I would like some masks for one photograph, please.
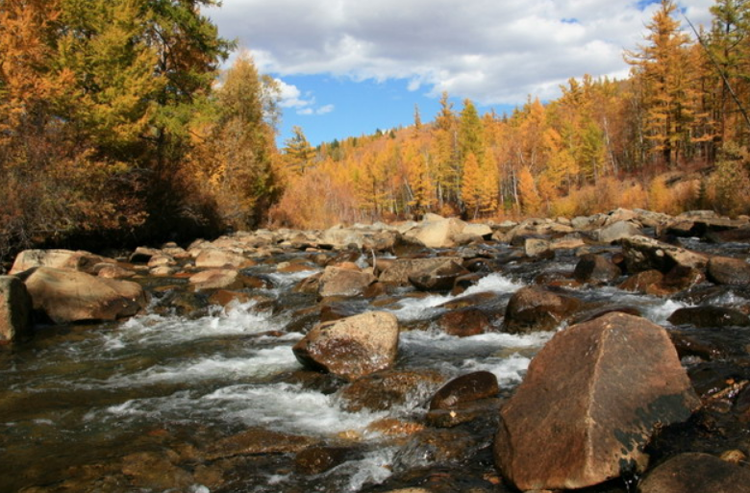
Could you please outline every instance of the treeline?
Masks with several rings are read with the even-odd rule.
[[[278,91],[271,78],[259,76],[249,56],[240,55],[230,70],[221,75],[218,68],[234,47],[200,11],[201,7],[217,4],[217,0],[0,0],[0,258],[31,245],[66,245],[89,248],[139,242],[185,239],[201,234],[214,234],[227,227],[248,228],[257,224],[280,192],[273,162],[279,157],[274,144]]]
[[[440,111],[433,122],[423,125],[417,109],[413,127],[334,142],[312,150],[299,128],[283,150],[288,172],[286,192],[271,214],[278,223],[306,227],[323,227],[334,222],[417,216],[430,211],[473,218],[509,215],[583,215],[619,206],[648,208],[673,213],[692,208],[711,208],[730,215],[750,213],[750,159],[747,152],[750,124],[744,109],[750,108],[750,0],[718,0],[711,10],[713,17],[711,29],[699,33],[700,42],[683,32],[674,2],[664,0],[648,26],[648,35],[637,50],[623,54],[632,69],[629,79],[622,81],[590,78],[572,79],[562,89],[562,97],[545,105],[533,99],[509,115],[488,114],[480,117],[473,103],[466,99],[460,111],[454,109],[444,93]]]

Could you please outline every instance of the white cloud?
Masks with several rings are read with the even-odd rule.
[[[411,91],[424,90],[435,95],[446,89],[455,97],[467,97],[484,104],[523,102],[529,94],[546,98],[556,96],[558,84],[587,73],[596,76],[622,76],[628,72],[621,53],[643,42],[644,28],[659,5],[653,4],[641,9],[637,0],[528,0],[524,1],[472,0],[365,0],[224,0],[222,9],[209,11],[223,35],[251,49],[260,70],[280,75],[329,74],[360,80],[405,79]],[[714,0],[682,0],[679,5],[696,25],[710,22],[708,11]],[[314,99],[291,91],[285,104],[307,114],[315,114],[327,107],[314,108]]]

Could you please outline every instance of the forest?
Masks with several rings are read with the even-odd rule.
[[[480,114],[472,101],[466,99],[459,110],[444,93],[438,115],[425,123],[416,107],[413,125],[311,146],[299,127],[279,150],[276,145],[280,91],[274,78],[259,73],[250,54],[240,53],[228,69],[221,68],[236,44],[223,38],[200,8],[219,3],[215,0],[0,0],[0,259],[29,246],[72,246],[90,249],[172,241],[260,227],[326,228],[334,224],[417,218],[428,212],[485,220],[529,216],[573,216],[604,211],[620,206],[675,213],[691,209],[711,209],[732,216],[750,213],[750,117],[750,0],[715,0],[710,26],[692,31],[672,0],[662,0],[639,47],[622,54],[631,68],[628,79],[614,80],[586,75],[568,80],[556,101],[529,100],[510,115]]]

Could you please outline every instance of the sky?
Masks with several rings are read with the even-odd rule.
[[[237,41],[239,49],[249,50],[259,71],[280,81],[283,115],[278,141],[280,146],[290,137],[292,125],[301,127],[312,145],[413,124],[416,104],[424,122],[433,120],[439,109],[439,96],[446,90],[457,112],[468,97],[482,112],[508,113],[531,97],[546,101],[556,98],[569,78],[585,75],[625,78],[629,69],[623,58],[623,51],[643,44],[646,27],[659,3],[649,0],[223,0],[222,7],[203,10],[218,25],[220,36]],[[680,0],[676,5],[696,25],[710,26],[709,9],[714,0]]]

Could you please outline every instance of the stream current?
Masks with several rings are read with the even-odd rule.
[[[297,473],[288,460],[270,457],[257,460],[213,489],[197,480],[186,490],[198,493],[213,491],[261,492],[280,491],[365,491],[410,468],[425,468],[423,460],[403,453],[404,442],[395,441],[369,428],[372,423],[387,418],[419,420],[426,412],[425,405],[435,387],[385,411],[346,412],[336,392],[328,393],[309,387],[290,377],[302,369],[290,348],[304,336],[294,321],[298,311],[317,303],[314,297],[291,292],[297,282],[321,269],[307,261],[308,270],[291,274],[276,273],[275,263],[289,256],[250,269],[270,281],[270,287],[252,291],[272,303],[253,301],[209,308],[200,316],[189,317],[156,309],[160,300],[155,296],[148,311],[125,322],[38,328],[36,339],[0,353],[0,491],[9,492],[58,484],[85,468],[117,463],[130,454],[167,448],[182,453],[253,427],[316,438],[324,443],[355,435],[358,453],[331,470],[312,476]],[[394,312],[401,324],[397,369],[426,369],[438,371],[445,380],[481,369],[495,373],[503,392],[510,392],[522,379],[532,357],[553,334],[537,333],[520,336],[494,332],[462,338],[447,335],[433,322],[448,302],[477,293],[492,293],[503,306],[514,292],[544,271],[573,271],[576,258],[571,254],[552,261],[508,265],[507,272],[489,274],[460,296],[440,295],[413,296],[413,290],[403,290],[395,302],[374,307],[373,300],[358,299],[344,302],[353,314],[372,309]],[[686,303],[621,291],[615,288],[578,288],[576,295],[589,301],[638,306],[649,320],[667,327],[666,317]],[[163,491],[145,485],[139,492]],[[493,321],[499,331],[501,321]]]

